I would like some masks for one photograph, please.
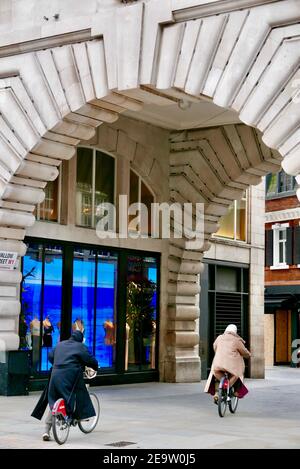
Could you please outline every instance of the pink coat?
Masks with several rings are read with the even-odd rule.
[[[219,369],[224,370],[231,374],[239,377],[242,382],[245,368],[244,358],[249,358],[251,354],[250,353],[245,346],[245,341],[239,336],[231,332],[228,332],[218,336],[213,345],[215,356],[212,365],[210,374],[205,387],[205,392],[209,392],[209,389],[214,371]]]

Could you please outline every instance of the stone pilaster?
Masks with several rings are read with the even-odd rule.
[[[261,223],[261,217],[264,212],[265,196],[265,186],[263,181],[261,184],[250,189],[252,197],[256,202],[251,205],[250,222],[251,220],[250,229],[251,250],[250,257],[250,297],[249,306],[250,328],[250,346],[252,355],[251,359],[250,374],[252,378],[263,378],[265,369],[264,352],[264,223]]]

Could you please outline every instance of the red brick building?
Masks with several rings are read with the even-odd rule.
[[[293,341],[299,338],[300,319],[300,204],[296,196],[296,185],[295,178],[287,175],[282,171],[275,174],[269,174],[266,179],[266,217],[265,221],[266,239],[265,262],[265,349],[266,365],[288,364],[295,367],[295,357],[293,353],[297,344]]]

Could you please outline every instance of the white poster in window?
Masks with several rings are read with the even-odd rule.
[[[17,258],[18,254],[16,252],[4,251],[0,251],[0,270],[12,270],[16,267],[17,263]]]

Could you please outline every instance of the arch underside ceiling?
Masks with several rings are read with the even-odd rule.
[[[219,217],[225,213],[232,200],[239,198],[246,187],[259,182],[265,173],[278,170],[282,157],[286,171],[296,175],[300,172],[300,110],[295,83],[300,79],[300,48],[299,3],[294,0],[283,1],[207,17],[175,22],[170,1],[131,5],[120,13],[108,11],[92,20],[92,40],[0,58],[0,238],[2,245],[22,255],[26,251],[22,242],[26,228],[34,223],[33,209],[44,198],[43,189],[47,182],[57,178],[59,162],[72,158],[80,141],[90,140],[99,124],[113,122],[126,110],[139,111],[145,103],[157,103],[161,92],[172,99],[200,100],[203,95],[222,108],[236,110],[242,122],[248,125],[233,125],[210,129],[200,129],[172,134],[170,145],[170,199],[178,201],[199,201],[205,203],[206,239],[216,230]],[[182,318],[194,320],[199,314],[195,298],[199,292],[198,281],[202,252],[186,251],[184,243],[170,244],[169,276],[170,316],[177,320]],[[11,297],[9,307],[0,299],[0,314],[8,318],[16,318],[19,308],[16,294]],[[4,274],[0,272],[0,284],[19,284],[19,273]],[[183,336],[174,332],[179,347]],[[190,350],[197,342],[196,335],[191,339]]]

